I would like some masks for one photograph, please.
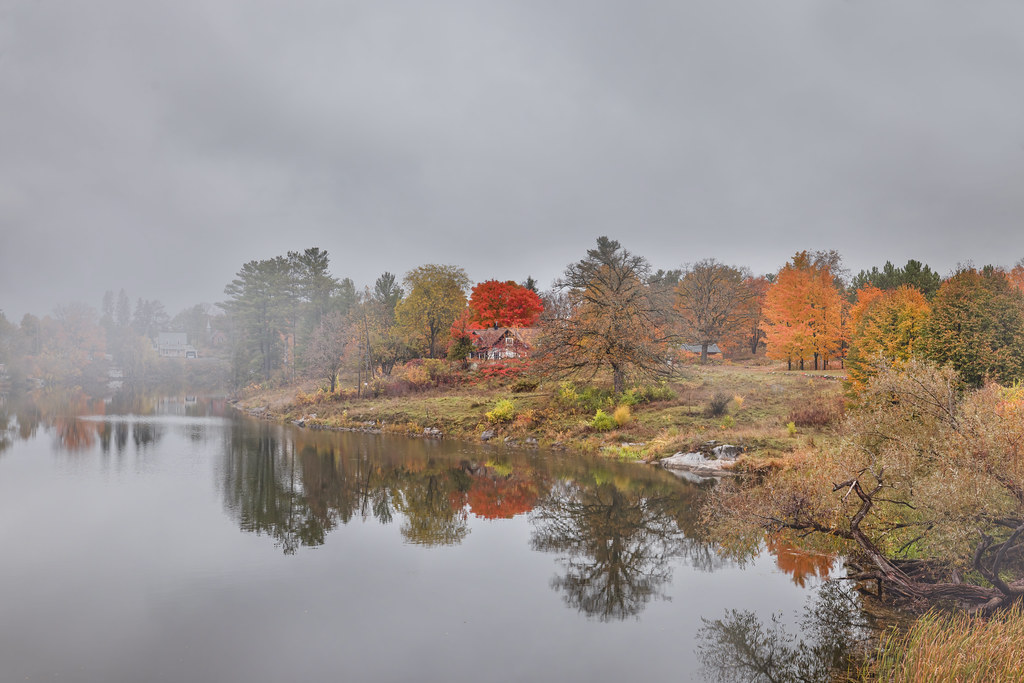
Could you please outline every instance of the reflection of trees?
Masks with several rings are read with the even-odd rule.
[[[300,547],[322,545],[328,532],[356,516],[371,517],[385,524],[391,522],[397,512],[403,517],[401,533],[409,543],[425,545],[447,545],[459,543],[468,532],[467,514],[461,501],[469,487],[469,477],[457,463],[444,459],[433,460],[410,452],[391,454],[381,451],[379,443],[318,435],[314,437],[295,433],[296,442],[287,439],[288,431],[271,425],[238,424],[231,430],[226,447],[227,459],[223,484],[227,507],[236,515],[242,530],[268,534],[290,555]]]
[[[12,428],[9,424],[13,416],[10,411],[8,404],[4,396],[0,394],[0,455],[13,444],[12,432]]]
[[[792,577],[794,584],[805,588],[807,579],[815,577],[824,579],[828,577],[833,567],[835,556],[830,554],[802,549],[786,541],[780,534],[768,534],[766,538],[766,546],[769,553],[775,557],[777,566]]]
[[[539,495],[538,483],[529,478],[515,474],[503,475],[485,467],[479,467],[471,473],[471,483],[465,497],[465,503],[474,515],[486,519],[510,519],[518,515],[526,513],[533,509]]]
[[[563,480],[541,499],[531,515],[535,528],[531,541],[534,550],[562,553],[566,574],[552,579],[554,589],[564,591],[567,604],[604,621],[638,615],[652,598],[662,597],[661,588],[671,577],[670,558],[682,554],[687,543],[675,520],[679,498],[645,483],[633,488],[621,488],[611,483],[586,485]]]
[[[311,507],[302,490],[296,460],[285,442],[278,438],[271,425],[261,424],[255,434],[244,425],[235,424],[229,432],[227,440],[227,465],[224,471],[223,488],[227,506],[236,514],[241,530],[270,535],[286,554],[293,554],[300,545],[315,546],[323,543],[326,532],[335,526],[331,514],[317,514]]]
[[[114,414],[146,415],[153,412],[153,402],[136,398],[126,401],[123,397],[115,396],[109,406],[101,399],[92,397],[78,389],[58,390],[46,389],[23,396],[14,404],[13,412],[17,423],[17,429],[6,432],[24,441],[34,438],[41,426],[50,429],[60,449],[66,452],[84,451],[93,448],[98,441],[102,452],[108,453],[113,444],[122,453],[130,439],[138,450],[160,441],[166,430],[162,425],[144,420],[82,419],[82,416],[99,417]]]
[[[803,636],[799,638],[784,626],[779,615],[772,615],[769,623],[763,622],[754,612],[727,610],[724,620],[703,620],[704,624],[698,635],[698,651],[703,663],[705,678],[722,682],[745,681],[787,682],[791,681],[824,682],[833,680],[840,672],[853,673],[855,651],[866,642],[871,624],[861,609],[856,595],[848,584],[833,581],[824,583],[805,607],[800,623]]]
[[[431,468],[421,473],[405,472],[398,478],[396,508],[406,516],[400,531],[408,542],[423,545],[452,545],[461,542],[468,533],[467,513],[460,503],[461,495],[469,489],[470,483],[469,476],[461,469],[449,467],[440,471]]]

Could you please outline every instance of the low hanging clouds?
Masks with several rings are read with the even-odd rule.
[[[329,250],[334,274],[368,285],[384,270],[400,273],[427,262],[461,264],[474,280],[536,278],[544,287],[605,233],[664,269],[708,257],[773,272],[797,249],[839,249],[851,270],[914,257],[945,273],[962,260],[1011,265],[1024,255],[1024,40],[1024,5],[1016,1],[967,3],[951,0],[814,0],[707,2],[207,2],[0,0],[0,308],[12,319],[77,299],[98,307],[104,290],[125,288],[131,297],[160,298],[172,313],[194,303],[215,301],[242,263],[312,246]]]

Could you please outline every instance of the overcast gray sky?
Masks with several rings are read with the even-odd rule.
[[[330,251],[333,274],[369,285],[384,269],[401,274],[424,262],[462,265],[473,280],[537,278],[544,288],[604,233],[664,269],[708,257],[761,272],[776,271],[797,249],[839,249],[851,270],[916,257],[945,274],[960,261],[1011,265],[1024,255],[1024,3],[951,0],[793,0],[450,2],[300,2],[0,0],[0,306],[12,320],[78,299],[98,308],[104,290],[124,287],[131,298],[160,298],[172,315],[187,305],[222,300],[224,286],[244,262],[317,245]]]

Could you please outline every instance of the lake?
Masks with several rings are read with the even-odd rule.
[[[4,614],[0,627],[0,681],[546,681],[704,680],[700,652],[702,619],[721,620],[728,610],[749,610],[765,621],[776,613],[790,626],[834,567],[830,559],[802,557],[776,545],[739,564],[720,555],[707,540],[697,514],[710,485],[691,483],[651,466],[569,454],[432,440],[307,430],[241,417],[221,400],[185,397],[93,399],[55,395],[32,403],[0,403],[0,582]]]

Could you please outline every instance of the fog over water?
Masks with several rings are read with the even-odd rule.
[[[313,246],[329,250],[334,275],[369,285],[385,269],[399,274],[426,262],[462,265],[472,279],[551,280],[605,233],[664,269],[710,256],[760,272],[774,271],[798,249],[838,249],[852,271],[914,257],[946,275],[960,260],[1011,265],[1024,255],[1024,91],[1022,87],[1024,4],[1011,2],[793,0],[785,3],[447,2],[425,4],[382,2],[67,2],[1,0],[0,10],[0,309],[12,320],[78,299],[98,308],[104,290],[125,288],[132,298],[159,298],[172,315],[190,304],[223,300],[223,287],[244,262]]]

